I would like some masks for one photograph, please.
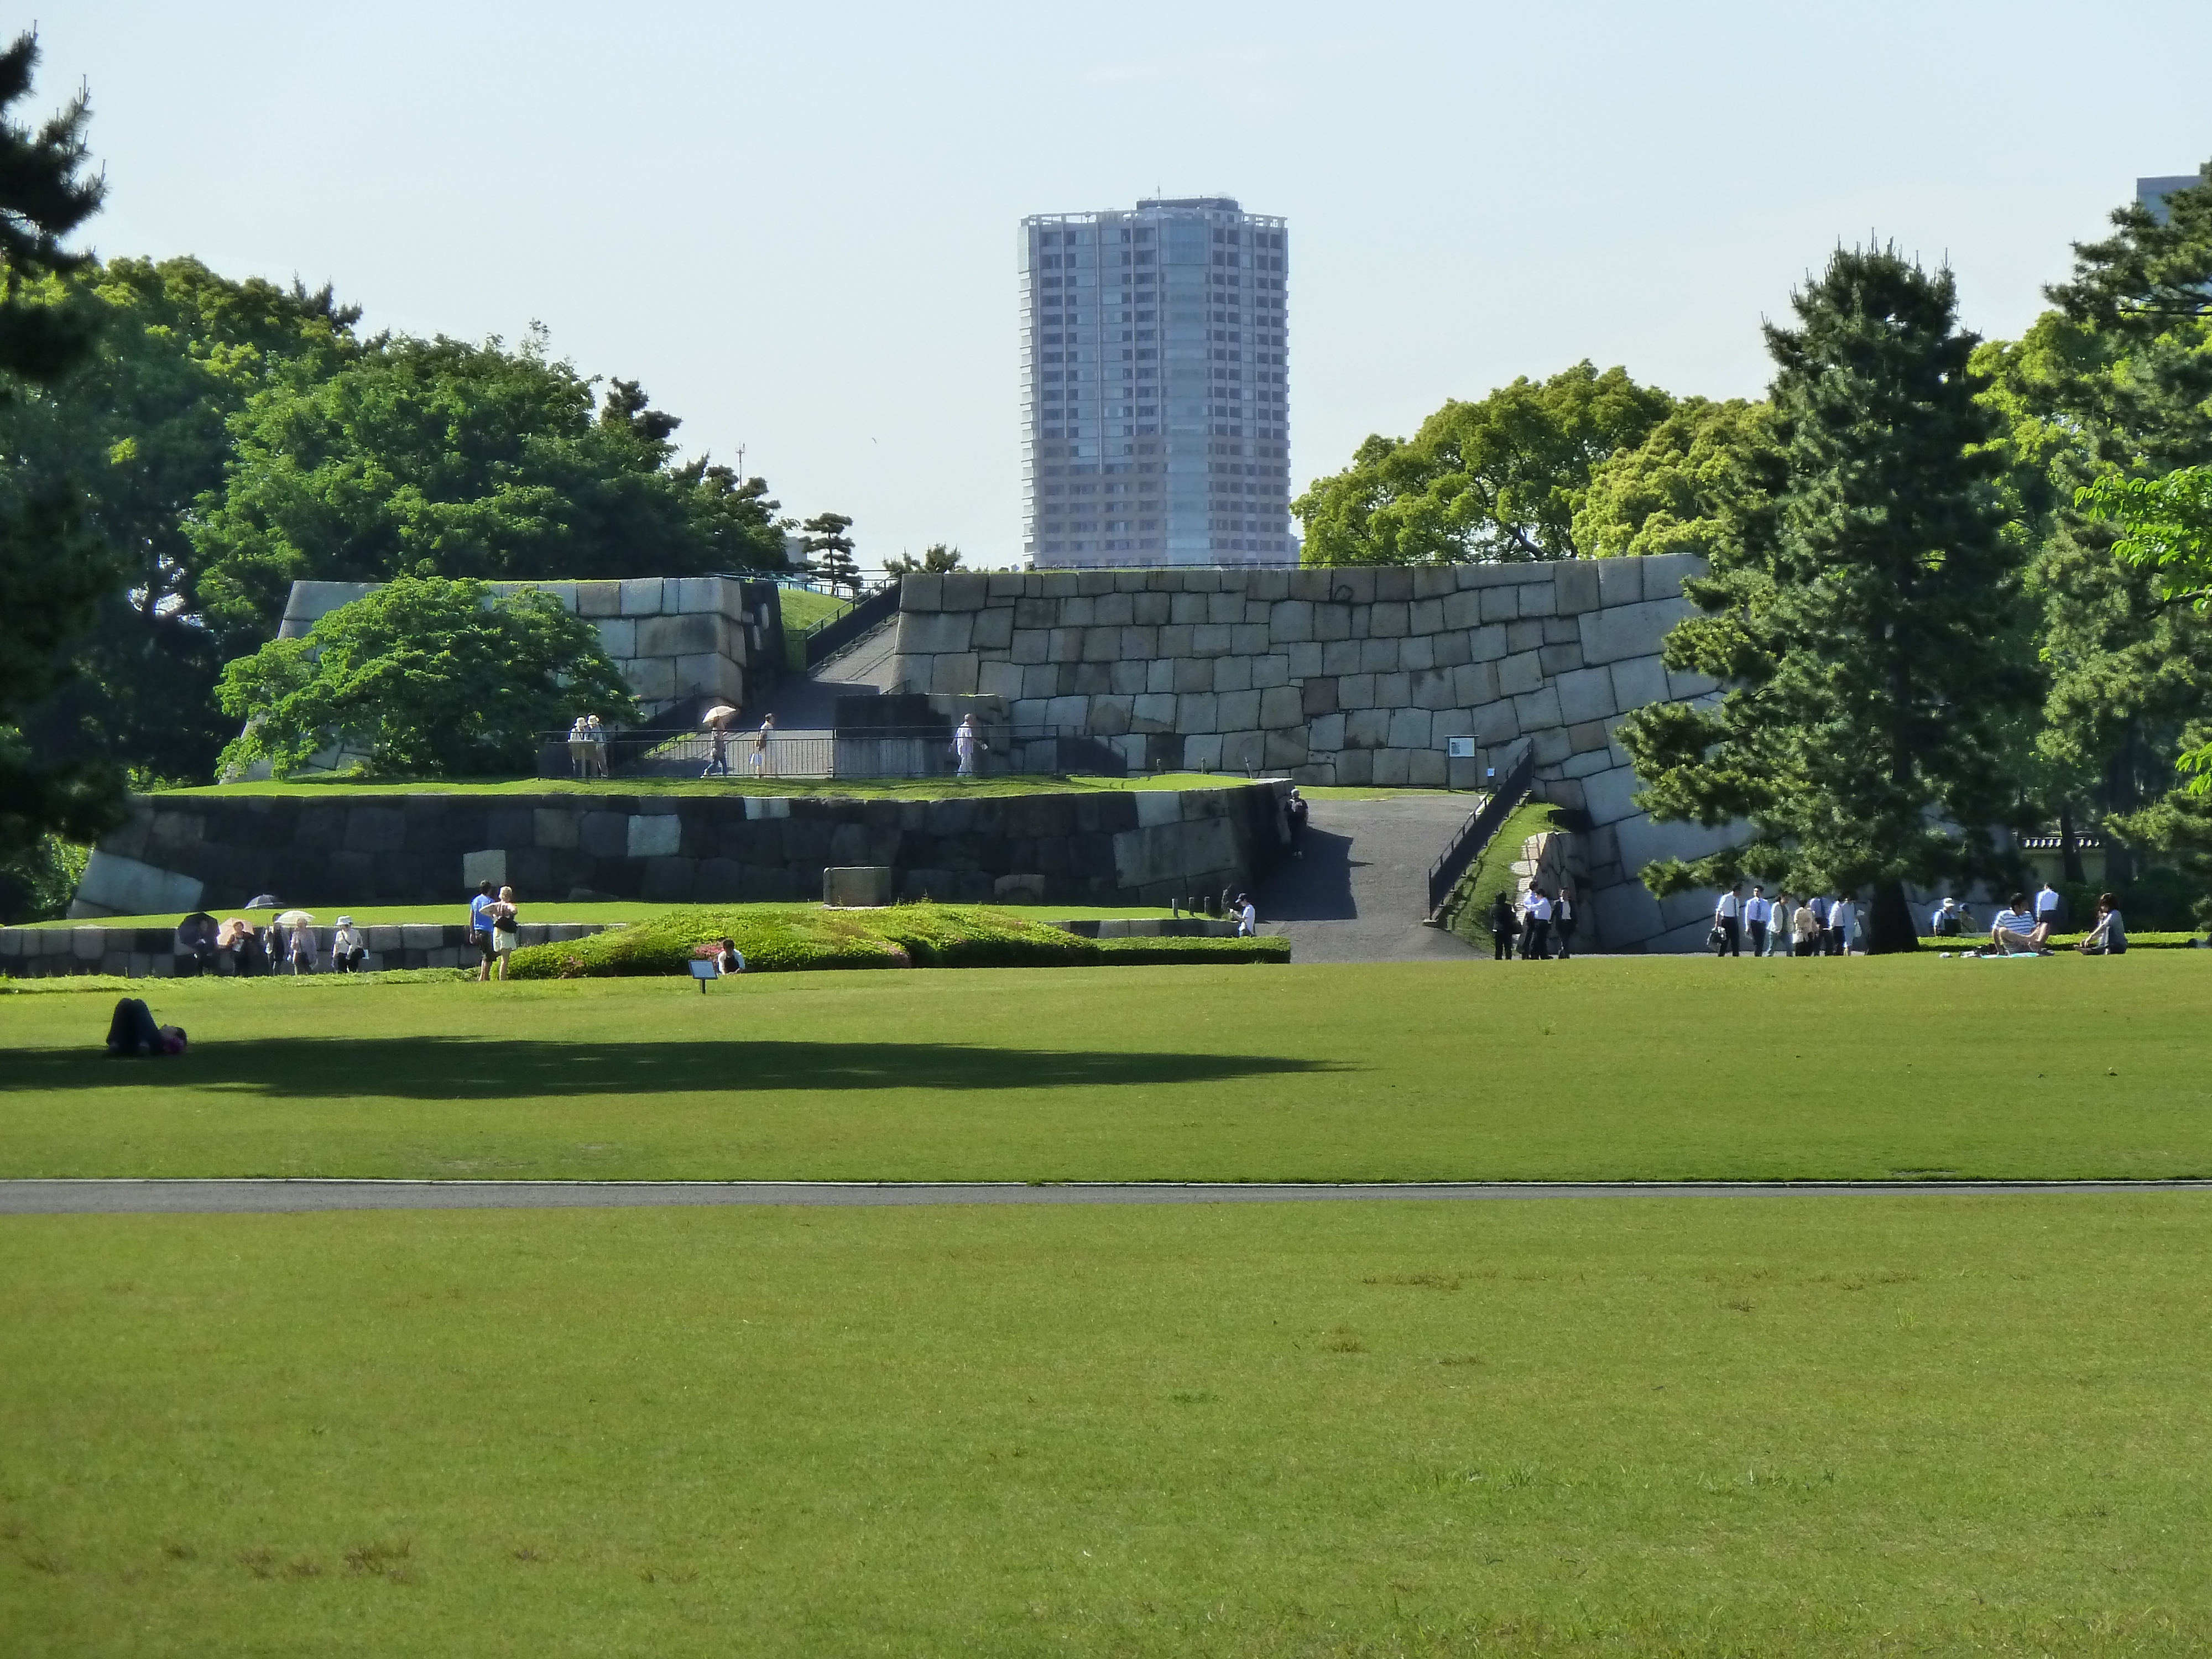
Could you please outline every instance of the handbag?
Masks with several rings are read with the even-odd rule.
[[[1724,949],[1728,941],[1728,935],[1717,921],[1709,933],[1707,942],[1708,948],[1717,950]]]

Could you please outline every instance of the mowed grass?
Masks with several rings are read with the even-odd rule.
[[[2179,1654],[2212,1644],[2203,1538],[2212,1453],[2201,1392],[2212,1357],[2212,1196],[2169,1193],[1206,1206],[506,1212],[0,1219],[0,1631],[10,1656],[588,1655]]]
[[[2204,1064],[2205,955],[2180,951],[2104,959],[1759,961],[1697,958],[1286,967],[1166,967],[759,975],[700,991],[681,978],[502,985],[268,981],[143,985],[159,1017],[191,1030],[193,1051],[180,1061],[112,1062],[99,1052],[112,997],[59,993],[0,997],[0,1175],[1096,1180],[1366,1180],[2201,1176],[2212,1175],[2212,1082]]]

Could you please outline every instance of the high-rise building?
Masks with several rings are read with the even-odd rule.
[[[2136,180],[2137,202],[2150,211],[2154,220],[2163,225],[2166,217],[2165,201],[2168,195],[2197,185],[2205,181],[2197,174],[2138,177]]]
[[[1025,554],[1035,567],[1295,564],[1297,547],[1290,532],[1285,307],[1287,240],[1284,219],[1244,213],[1232,198],[1141,200],[1133,210],[1034,216],[1023,221],[1020,253]]]

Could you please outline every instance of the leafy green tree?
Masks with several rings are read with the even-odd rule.
[[[405,337],[376,342],[333,374],[284,373],[230,422],[235,449],[222,492],[189,531],[206,569],[201,586],[209,620],[230,650],[252,646],[273,635],[289,585],[297,579],[386,580],[405,573],[507,580],[700,574],[720,567],[760,568],[761,560],[732,557],[741,539],[782,556],[761,487],[671,466],[673,419],[647,409],[635,385],[617,382],[595,420],[590,382],[546,355],[543,333],[533,331],[519,349]]]
[[[402,578],[323,617],[304,639],[276,641],[226,666],[220,688],[223,708],[246,727],[222,756],[226,774],[264,759],[281,777],[334,745],[365,757],[371,771],[391,775],[461,776],[531,770],[543,733],[567,727],[580,714],[629,722],[637,717],[636,705],[592,624],[570,614],[550,595],[528,587],[494,598],[484,584],[467,579]]]
[[[1316,482],[1292,507],[1305,528],[1304,562],[1310,565],[1461,563],[1559,559],[1580,556],[1572,526],[1595,468],[1619,450],[1636,448],[1674,406],[1666,392],[1637,386],[1620,367],[1600,373],[1587,361],[1540,384],[1522,378],[1474,404],[1454,400],[1429,417],[1411,441],[1370,436],[1359,446],[1349,469]]]
[[[2162,216],[2131,202],[2112,214],[2112,236],[2075,246],[2074,278],[2047,291],[2054,305],[2018,343],[1988,356],[2019,477],[2042,469],[2045,487],[2022,519],[2033,526],[2030,587],[2042,611],[2040,653],[2047,683],[2038,753],[2062,827],[2070,836],[2077,812],[2108,831],[2108,873],[2117,884],[2132,878],[2130,848],[2123,828],[2170,786],[2185,730],[2212,694],[2212,617],[2162,598],[2156,570],[2115,554],[2119,527],[2080,496],[2106,477],[2154,479],[2212,455],[2212,320],[2205,317],[2205,284],[2212,280],[2212,187],[2203,184],[2167,197]]]
[[[81,842],[113,822],[122,805],[123,775],[95,757],[40,754],[24,735],[22,724],[68,681],[73,647],[90,623],[115,574],[83,521],[82,484],[48,458],[16,450],[0,456],[0,863],[19,868],[57,830]],[[82,306],[72,304],[60,278],[84,264],[87,256],[65,250],[63,242],[99,210],[104,186],[87,172],[88,106],[82,95],[36,129],[11,113],[30,93],[39,55],[35,37],[26,33],[0,54],[0,399],[12,404],[61,380],[88,354],[94,325]]]
[[[1716,704],[1654,704],[1625,720],[1620,737],[1647,784],[1638,800],[1660,820],[1749,823],[1747,838],[1703,860],[1661,860],[1642,872],[1656,894],[1723,884],[1745,874],[1795,891],[1872,890],[1871,949],[1911,950],[1917,940],[1904,886],[1996,871],[2000,858],[1988,828],[2013,816],[2019,792],[2001,753],[2006,710],[2033,698],[2036,680],[2024,651],[2009,643],[2019,591],[2017,568],[1999,532],[1992,415],[1978,403],[1970,359],[1976,338],[1957,329],[1954,283],[1883,250],[1838,251],[1824,272],[1792,298],[1798,326],[1765,330],[1778,371],[1769,395],[1784,473],[1771,530],[1739,550],[1716,549],[1711,576],[1686,585],[1701,611],[1668,635],[1666,661],[1727,683]]]
[[[959,550],[941,543],[929,545],[918,560],[904,554],[886,561],[884,568],[887,575],[902,576],[910,574],[946,574],[962,568],[963,556]]]
[[[1748,538],[1765,532],[1778,479],[1778,462],[1766,404],[1692,398],[1680,402],[1654,426],[1638,446],[1617,452],[1595,467],[1571,523],[1573,543],[1583,556],[1643,556],[1690,552],[1710,556],[1717,549],[1741,547]]]
[[[861,587],[853,541],[845,534],[854,521],[845,515],[825,512],[805,520],[800,527],[803,533],[802,545],[815,568],[827,581],[833,593],[841,586],[848,587],[856,598]]]

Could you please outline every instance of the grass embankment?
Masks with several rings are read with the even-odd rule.
[[[852,600],[799,588],[783,587],[780,592],[785,660],[788,672],[803,673],[806,666],[805,637],[811,629],[850,610]]]
[[[1117,1208],[574,1212],[0,1219],[0,1625],[10,1655],[787,1654],[1448,1655],[2181,1654],[2212,1646],[2212,1585],[2201,1550],[2212,1442],[2202,1431],[2201,1380],[2212,1366],[2212,1199],[2169,1194]]]
[[[441,1176],[1045,1180],[1616,1179],[2212,1176],[2212,1110],[2201,1038],[2209,954],[2179,951],[1993,963],[1882,958],[1800,963],[1669,958],[1497,965],[1482,961],[1358,966],[759,974],[696,991],[687,979],[384,985],[337,977],[133,984],[194,1040],[184,1060],[117,1064],[98,1054],[114,990],[0,998],[0,1174],[13,1176]]]
[[[1555,828],[1559,808],[1531,800],[1516,808],[1462,878],[1452,901],[1451,931],[1479,949],[1491,951],[1495,943],[1489,925],[1491,906],[1502,891],[1511,900],[1516,880],[1510,866],[1519,857],[1527,838]]]
[[[1119,963],[1288,962],[1290,941],[1278,938],[1088,939],[1005,908],[915,902],[877,908],[835,910],[798,905],[681,909],[586,939],[519,949],[514,955],[510,976],[522,981],[686,974],[688,963],[701,945],[727,936],[746,958],[748,970],[772,972],[898,968],[1071,967]]]

